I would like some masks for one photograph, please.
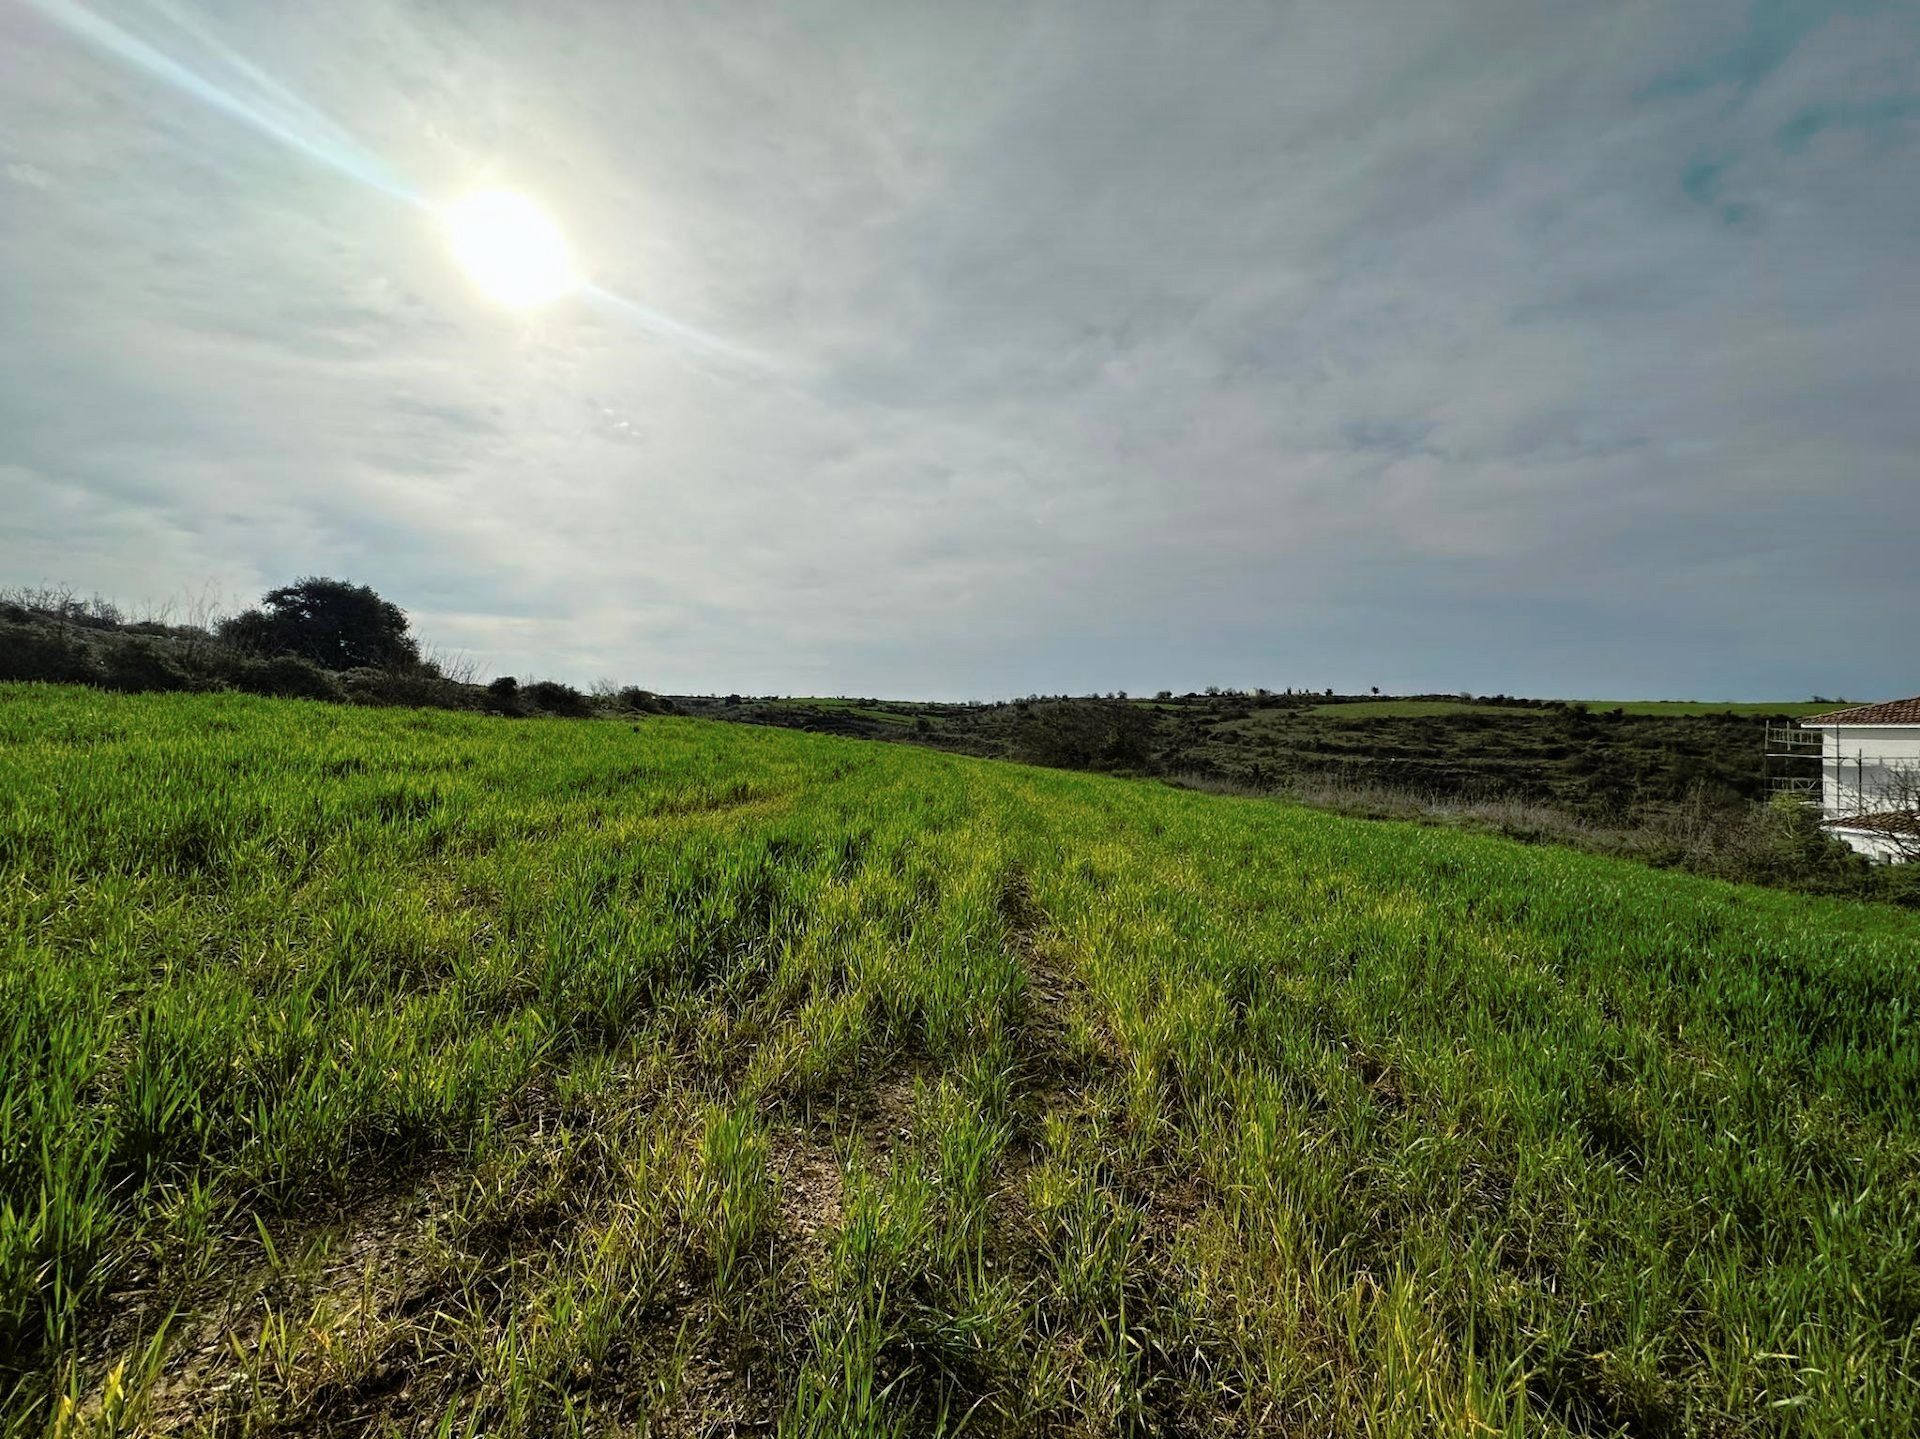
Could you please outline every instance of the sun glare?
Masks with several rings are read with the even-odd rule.
[[[578,288],[581,280],[574,269],[564,237],[551,219],[529,198],[508,190],[479,191],[443,208],[441,215],[455,258],[485,293],[500,303],[521,308],[550,302]]]

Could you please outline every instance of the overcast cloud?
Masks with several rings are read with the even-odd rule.
[[[1830,3],[1466,3],[753,5],[213,0],[0,1],[0,573],[140,600],[214,588],[238,597],[310,571],[367,580],[490,670],[691,690],[951,696],[1244,684],[1724,698],[1920,692],[1920,6]],[[389,190],[448,200],[481,184],[522,188],[554,214],[595,282],[735,353],[586,297],[519,314],[474,292],[427,215]]]

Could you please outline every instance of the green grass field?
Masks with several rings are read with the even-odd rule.
[[[0,1381],[6,1433],[726,1434],[1894,1435],[1920,1429],[1920,920],[1898,911],[1716,884],[1549,848],[836,738],[685,720],[532,722],[255,699],[0,686]]]
[[[842,698],[777,698],[757,701],[758,705],[772,711],[819,712],[855,716],[883,724],[912,726],[914,715],[900,711],[913,707],[903,703],[900,709],[895,709],[866,705],[854,700]]]

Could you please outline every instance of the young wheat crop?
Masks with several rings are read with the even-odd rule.
[[[213,695],[128,695],[0,685],[0,1421],[5,1433],[702,1433],[764,1425],[784,1434],[1892,1434],[1920,1430],[1920,919],[1890,909],[1739,888],[1503,840],[843,740],[686,720],[520,721]]]

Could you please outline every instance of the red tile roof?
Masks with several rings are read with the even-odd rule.
[[[1823,822],[1828,828],[1860,830],[1895,835],[1905,835],[1920,838],[1920,813],[1892,812],[1837,817]]]
[[[1911,698],[1848,708],[1805,717],[1798,722],[1804,726],[1845,725],[1920,725],[1920,696]]]

